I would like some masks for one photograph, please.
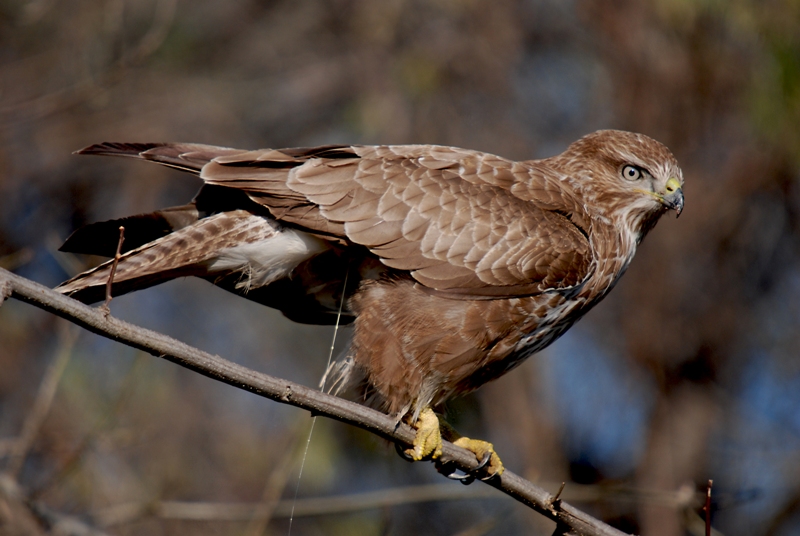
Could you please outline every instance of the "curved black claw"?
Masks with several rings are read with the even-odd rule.
[[[405,448],[400,445],[399,443],[395,443],[395,448],[398,454],[405,460],[409,462],[414,462],[415,460],[410,455],[406,453]]]
[[[458,481],[465,485],[468,485],[475,481],[477,477],[476,474],[483,470],[488,464],[491,458],[491,452],[488,452],[477,466],[470,471],[464,474],[459,474],[454,470],[448,474],[445,474],[446,478]],[[479,479],[483,481],[487,481],[495,477],[496,473]],[[444,469],[443,465],[442,469]]]
[[[468,485],[475,481],[476,477],[474,475],[467,473],[468,474],[459,475],[454,472],[446,476],[445,474],[446,478],[458,481],[464,485]]]
[[[484,456],[484,457],[479,464],[479,465],[474,468],[470,473],[476,473],[482,470],[486,467],[489,462],[491,458],[491,452],[487,452]]]
[[[500,473],[499,472],[495,472],[487,476],[480,478],[480,480],[484,482],[488,482],[495,478],[499,476]]]

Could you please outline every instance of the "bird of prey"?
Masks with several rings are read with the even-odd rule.
[[[80,154],[124,156],[150,161],[198,175],[204,184],[190,204],[86,226],[74,232],[62,247],[63,251],[110,256],[116,253],[121,225],[125,236],[111,291],[116,296],[188,275],[201,277],[227,290],[281,311],[289,318],[303,323],[332,324],[341,305],[344,322],[355,323],[349,356],[339,364],[338,379],[358,387],[365,402],[412,424],[418,430],[410,456],[417,460],[441,455],[441,430],[455,438],[432,411],[452,396],[469,392],[520,364],[525,358],[553,342],[609,292],[627,268],[644,236],[670,208],[679,214],[684,206],[682,170],[666,146],[642,134],[604,129],[573,142],[562,154],[544,159],[517,162],[473,150],[431,145],[366,146],[338,145],[307,148],[243,150],[185,143],[104,143],[81,149]],[[103,300],[113,261],[109,261],[64,283],[57,290],[88,303]],[[490,443],[457,437],[456,443],[472,450],[478,459],[491,460],[486,470],[497,475],[503,468]]]

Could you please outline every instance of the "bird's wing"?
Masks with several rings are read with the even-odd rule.
[[[202,167],[200,174],[207,184],[243,189],[253,200],[268,208],[277,219],[319,234],[365,246],[391,268],[409,271],[415,280],[434,293],[469,299],[513,297],[572,287],[584,280],[592,269],[592,252],[580,205],[565,191],[556,175],[530,163],[517,163],[479,152],[436,146],[329,146],[320,148],[248,151],[218,156]]]

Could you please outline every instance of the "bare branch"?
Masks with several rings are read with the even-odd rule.
[[[3,508],[3,534],[23,534],[31,536],[49,534],[56,534],[64,536],[106,536],[106,533],[96,529],[76,517],[63,514],[52,510],[40,502],[32,501],[27,498],[23,490],[12,476],[5,474],[0,474],[0,504]]]
[[[136,43],[131,52],[118,58],[103,71],[92,76],[86,76],[69,86],[24,101],[0,108],[0,121],[5,122],[29,121],[33,118],[46,116],[90,100],[100,94],[120,79],[126,68],[140,64],[159,49],[166,39],[174,21],[177,7],[177,0],[158,0],[151,26],[145,35]],[[22,22],[31,24],[40,16],[37,12],[34,17]],[[52,4],[52,2],[37,2],[41,4]]]
[[[250,516],[248,524],[243,533],[246,536],[258,536],[265,534],[267,526],[275,510],[280,508],[280,497],[290,477],[293,468],[301,461],[304,451],[303,446],[308,443],[304,439],[310,437],[307,426],[297,426],[288,442],[290,448],[282,449],[286,453],[274,467],[267,480],[262,493],[261,502],[258,506],[261,514]]]
[[[21,434],[11,451],[6,471],[11,477],[16,478],[23,465],[29,451],[49,411],[62,375],[70,359],[74,344],[77,338],[78,330],[69,324],[60,323],[61,328],[59,349],[53,361],[48,367],[41,382],[37,396],[24,422]]]
[[[244,521],[274,517],[288,517],[292,514],[297,517],[337,514],[407,504],[435,501],[498,498],[494,492],[485,488],[469,488],[445,483],[411,486],[329,497],[307,498],[278,501],[272,505],[253,503],[220,503],[206,502],[160,501],[148,503],[124,503],[97,511],[92,516],[102,528],[129,523],[148,515],[154,515],[163,518],[202,521]]]
[[[279,402],[291,405],[361,428],[390,441],[411,447],[415,434],[412,428],[402,423],[397,424],[393,418],[377,411],[296,383],[264,374],[202,351],[159,333],[127,323],[110,316],[106,317],[98,308],[92,308],[36,283],[0,269],[0,288],[10,284],[12,297],[67,319],[95,333],[167,360],[211,378]],[[491,479],[487,483],[556,522],[570,528],[570,533],[591,536],[625,536],[622,532],[563,502],[553,503],[553,497],[543,489],[507,470],[499,477]],[[443,460],[465,471],[473,470],[479,465],[473,453],[444,441]]]
[[[35,501],[40,498],[72,472],[81,464],[85,454],[105,428],[119,412],[130,396],[134,384],[133,379],[136,367],[141,361],[141,353],[134,361],[117,391],[116,399],[108,411],[101,415],[93,427],[70,453],[63,457],[56,470],[48,477],[40,482],[35,487],[28,489],[28,501]]]
[[[417,503],[500,498],[494,491],[478,486],[454,486],[448,483],[397,487],[360,493],[255,503],[233,503],[186,501],[154,501],[121,503],[99,509],[89,514],[99,527],[106,528],[135,522],[147,516],[155,516],[163,518],[202,521],[259,521],[288,516],[301,517],[347,513]],[[688,503],[683,499],[684,489],[672,492],[594,485],[571,485],[569,489],[561,490],[561,495],[556,494],[555,499],[595,503],[599,501],[649,503],[689,508],[693,513],[694,495]],[[541,483],[546,488],[556,489],[561,487],[553,482]],[[560,530],[571,531],[570,527],[562,525]],[[701,518],[695,514],[696,520],[702,524]],[[292,466],[283,462],[279,467]],[[702,536],[702,527],[697,536]]]

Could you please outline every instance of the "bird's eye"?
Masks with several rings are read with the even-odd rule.
[[[638,167],[631,165],[625,165],[622,170],[622,174],[623,178],[629,181],[634,181],[639,180],[642,176],[642,171]]]

